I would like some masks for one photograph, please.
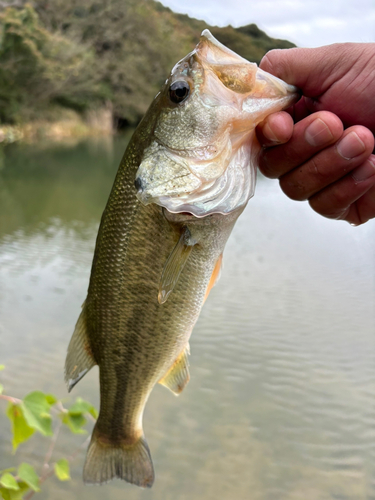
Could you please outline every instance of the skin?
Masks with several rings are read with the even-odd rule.
[[[266,118],[257,128],[257,136],[263,148],[259,161],[260,171],[269,178],[279,178],[281,188],[291,199],[299,201],[308,200],[313,210],[328,218],[345,220],[354,225],[360,225],[375,217],[375,165],[374,144],[375,122],[375,101],[372,96],[375,92],[375,44],[361,44],[345,43],[310,49],[272,50],[264,57],[260,65],[262,69],[301,89],[303,96],[300,101],[286,112],[275,113]]]

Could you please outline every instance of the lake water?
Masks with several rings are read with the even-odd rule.
[[[220,281],[212,291],[192,335],[190,363],[191,381],[178,399],[160,385],[154,389],[145,411],[144,428],[154,461],[156,480],[152,490],[142,490],[117,480],[103,487],[85,487],[82,482],[83,451],[72,464],[72,482],[61,483],[52,478],[45,483],[39,499],[218,500],[375,500],[375,220],[355,229],[347,223],[327,220],[314,213],[306,204],[290,201],[281,193],[277,182],[259,178],[255,196],[235,227],[224,254],[224,267]],[[62,377],[65,353],[86,292],[98,223],[128,137],[124,136],[114,141],[86,142],[75,145],[10,145],[0,152],[0,362],[7,366],[0,376],[7,393],[18,398],[35,389],[52,392],[69,402],[77,394],[98,406],[98,371],[93,369],[68,396]],[[40,465],[49,445],[43,436],[20,447],[15,456],[11,454],[9,423],[4,415],[6,404],[0,401],[0,469],[26,461]],[[62,431],[54,453],[55,460],[72,453],[85,438]]]

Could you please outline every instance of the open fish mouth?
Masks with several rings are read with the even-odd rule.
[[[227,214],[245,205],[254,193],[255,185],[257,156],[260,148],[255,135],[255,128],[267,115],[288,107],[299,99],[299,94],[296,88],[263,71],[217,41],[208,30],[204,30],[197,47],[174,67],[159,97],[162,107],[154,128],[154,139],[146,150],[136,176],[137,197],[144,204],[155,203],[164,207],[172,213],[189,212],[199,218],[214,213]]]

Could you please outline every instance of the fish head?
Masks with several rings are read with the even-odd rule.
[[[161,91],[156,98],[156,115],[150,144],[145,149],[135,180],[138,199],[144,204],[155,203],[174,213],[187,212],[199,218],[214,213],[227,214],[245,205],[254,192],[256,175],[256,157],[260,148],[255,135],[255,127],[270,114],[288,107],[299,99],[299,94],[296,88],[262,70],[226,47],[214,38],[208,30],[204,30],[197,46],[193,51],[176,64]]]

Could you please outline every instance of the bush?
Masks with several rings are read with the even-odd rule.
[[[8,468],[0,471],[0,496],[5,500],[29,500],[35,493],[40,491],[41,486],[45,480],[52,476],[56,477],[61,481],[66,481],[70,479],[70,463],[76,456],[81,449],[85,448],[88,443],[89,438],[69,457],[63,457],[51,464],[51,457],[62,425],[66,425],[74,434],[86,434],[84,427],[88,419],[95,421],[97,417],[97,410],[89,403],[79,398],[68,408],[64,408],[61,401],[51,394],[46,394],[40,391],[34,391],[25,396],[22,400],[4,394],[4,388],[0,383],[0,399],[8,403],[6,413],[10,421],[13,450],[16,451],[19,445],[29,440],[35,433],[39,433],[49,438],[50,440],[44,463],[39,474],[32,465],[23,462],[16,468]],[[5,368],[0,364],[0,370]]]

